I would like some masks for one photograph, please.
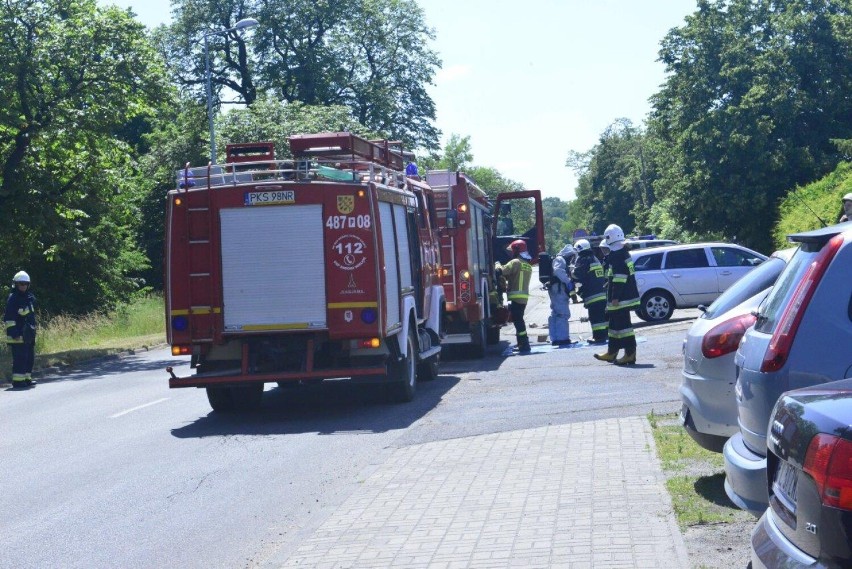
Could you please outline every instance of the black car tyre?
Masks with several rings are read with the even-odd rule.
[[[471,353],[474,358],[483,358],[486,354],[486,347],[487,341],[485,320],[481,320],[478,322],[471,325],[471,334],[472,340],[471,349]]]
[[[440,360],[440,352],[423,361],[418,364],[417,375],[417,381],[433,381],[438,377]]]
[[[638,312],[639,317],[644,320],[650,322],[658,322],[668,320],[673,314],[675,307],[675,303],[671,294],[660,289],[647,292],[642,298]]]

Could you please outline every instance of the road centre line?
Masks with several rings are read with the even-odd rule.
[[[138,410],[169,400],[171,398],[163,398],[158,400],[154,401],[128,409],[110,416],[109,418],[114,419]]]

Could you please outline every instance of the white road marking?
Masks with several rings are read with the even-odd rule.
[[[110,416],[109,418],[114,419],[138,410],[160,403],[168,400],[171,398],[164,398],[154,401],[126,410]]]

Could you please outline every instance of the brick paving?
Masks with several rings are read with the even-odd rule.
[[[642,416],[544,427],[421,444],[397,449],[286,561],[283,567],[350,568],[404,567],[409,568],[514,568],[557,567],[584,568],[689,568],[686,550],[674,517],[648,423]]]

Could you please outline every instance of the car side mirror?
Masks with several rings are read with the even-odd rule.
[[[701,304],[697,307],[702,313],[706,313],[707,309],[707,308],[705,305]]]

